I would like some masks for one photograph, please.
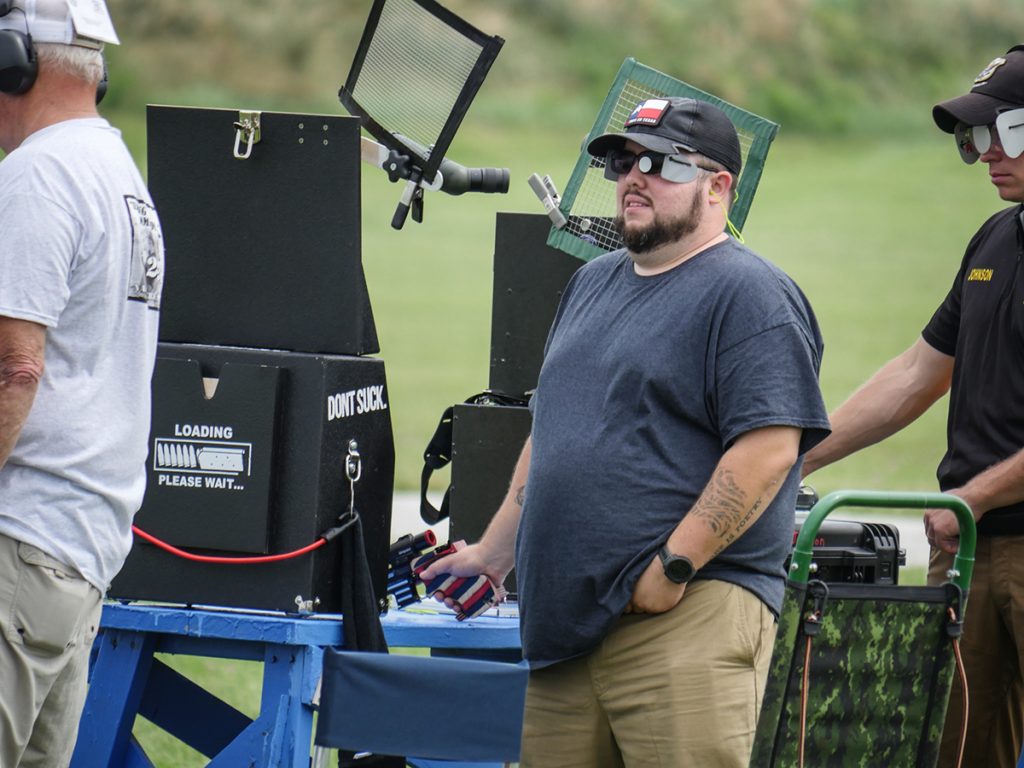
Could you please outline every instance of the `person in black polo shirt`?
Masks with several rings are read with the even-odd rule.
[[[950,393],[946,452],[936,472],[942,490],[964,499],[978,522],[979,541],[962,645],[967,671],[970,716],[963,765],[995,768],[1016,766],[1024,738],[1024,410],[1024,278],[1020,261],[1024,242],[1024,56],[1024,45],[1018,45],[980,71],[969,93],[934,106],[933,117],[940,130],[953,134],[961,157],[967,164],[982,160],[1001,199],[1016,204],[990,217],[970,241],[952,288],[913,346],[889,362],[830,416],[833,434],[808,454],[804,466],[805,475],[891,435],[913,421],[949,389]],[[958,544],[958,527],[949,510],[927,510],[923,520],[932,551],[928,582],[944,582]],[[957,680],[949,705],[939,766],[956,766],[964,708],[963,693]]]

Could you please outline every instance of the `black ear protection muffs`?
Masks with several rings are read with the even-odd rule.
[[[26,25],[26,32],[6,29],[0,31],[0,92],[15,95],[25,94],[35,82],[38,72],[38,60],[34,46]],[[106,94],[108,85],[108,72],[105,60],[102,77],[97,86],[96,99],[97,106],[101,102]],[[0,0],[0,17],[4,17],[14,9],[12,0]]]
[[[6,29],[0,31],[0,92],[15,95],[26,93],[35,82],[38,71],[38,64],[35,50],[26,26],[26,32]],[[13,0],[0,0],[0,17],[7,16],[13,9]]]

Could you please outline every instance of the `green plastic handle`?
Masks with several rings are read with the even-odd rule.
[[[953,495],[940,493],[886,492],[845,490],[831,493],[822,498],[812,507],[796,541],[791,561],[789,576],[790,581],[807,584],[813,555],[813,542],[824,519],[836,508],[852,506],[878,508],[944,508],[952,510],[957,518],[960,534],[958,551],[954,560],[952,581],[965,591],[969,589],[974,563],[976,540],[975,522],[971,510],[963,500]]]

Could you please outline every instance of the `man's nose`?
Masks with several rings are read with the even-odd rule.
[[[1001,159],[1004,155],[1000,139],[997,131],[991,130],[990,146],[985,152],[981,154],[979,158],[984,162],[992,162]]]
[[[640,165],[639,158],[635,159],[628,172],[620,177],[624,180],[628,180],[633,183],[642,185],[646,185],[647,175],[640,170],[639,165]]]

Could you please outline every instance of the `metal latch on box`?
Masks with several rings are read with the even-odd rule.
[[[261,137],[260,130],[261,113],[257,111],[239,111],[239,120],[234,123],[235,132],[234,157],[240,159],[246,159],[250,157],[253,145],[259,142]],[[242,143],[246,144],[244,152],[239,151]]]

